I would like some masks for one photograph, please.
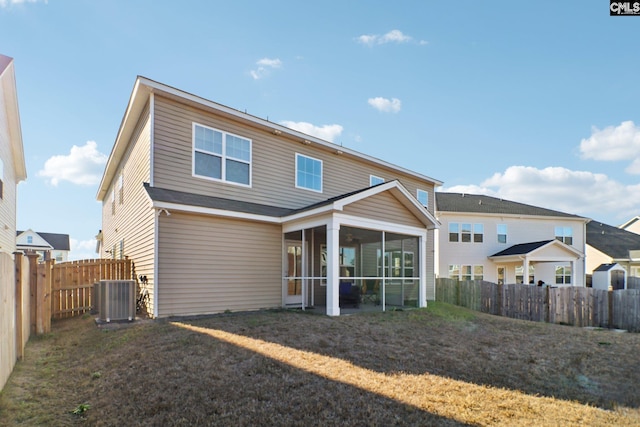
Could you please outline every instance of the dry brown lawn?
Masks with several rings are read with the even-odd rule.
[[[381,426],[404,425],[595,425],[640,425],[640,334],[585,329],[500,318],[444,304],[431,303],[428,309],[351,315],[338,318],[293,311],[271,311],[217,315],[206,318],[139,322],[98,328],[90,316],[54,322],[52,334],[30,339],[24,360],[18,364],[0,397],[0,425],[105,426],[284,425]]]

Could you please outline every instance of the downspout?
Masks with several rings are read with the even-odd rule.
[[[158,258],[158,247],[159,219],[160,211],[158,211],[154,214],[153,251],[153,317],[157,318],[159,314],[158,301],[158,296],[159,288],[158,284],[159,280],[158,274],[158,267],[159,263]],[[150,151],[149,155],[150,161],[150,172],[149,183],[152,188],[154,185],[154,134],[155,116],[154,112],[155,106],[155,100],[154,93],[152,91],[150,97]]]

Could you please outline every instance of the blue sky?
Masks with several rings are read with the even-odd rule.
[[[19,187],[18,228],[71,234],[73,259],[96,257],[94,237],[101,227],[100,205],[96,200],[97,188],[137,74],[263,118],[301,130],[443,181],[443,190],[482,193],[581,215],[615,226],[640,213],[640,62],[636,47],[640,36],[640,16],[610,17],[607,0],[473,1],[293,1],[149,1],[0,0],[0,53],[14,57],[28,177]]]

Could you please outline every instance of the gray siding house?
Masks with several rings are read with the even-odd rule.
[[[439,226],[434,216],[434,188],[442,183],[429,177],[199,97],[143,77],[137,78],[99,187],[97,199],[102,202],[101,256],[133,259],[137,276],[147,276],[146,288],[151,296],[148,311],[154,317],[201,314],[278,307],[318,308],[335,317],[349,302],[357,308],[366,295],[380,310],[390,306],[425,306],[428,299],[435,299],[434,258],[434,230]]]

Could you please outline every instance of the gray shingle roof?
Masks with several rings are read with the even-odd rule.
[[[582,217],[575,215],[553,210],[483,195],[479,195],[462,193],[454,193],[436,192],[436,212],[461,212],[491,214],[529,215],[540,216],[563,217],[580,219]]]
[[[68,234],[51,233],[41,232],[35,232],[45,240],[56,250],[61,250],[70,251],[70,240]],[[16,236],[21,234],[25,231],[17,231]]]
[[[546,241],[532,242],[517,244],[512,246],[491,256],[494,257],[499,256],[520,255],[524,255],[529,253],[553,241],[554,240],[544,240]]]
[[[294,209],[260,204],[211,196],[207,196],[155,187],[151,187],[148,183],[144,183],[144,187],[152,200],[161,202],[181,204],[191,206],[225,210],[266,216],[279,217],[285,216],[306,211],[330,204],[337,201],[369,189],[369,187],[351,192],[300,208]]]
[[[629,258],[629,250],[640,250],[640,235],[609,225],[596,221],[591,221],[586,226],[586,240],[587,244],[615,259],[625,259]]]

